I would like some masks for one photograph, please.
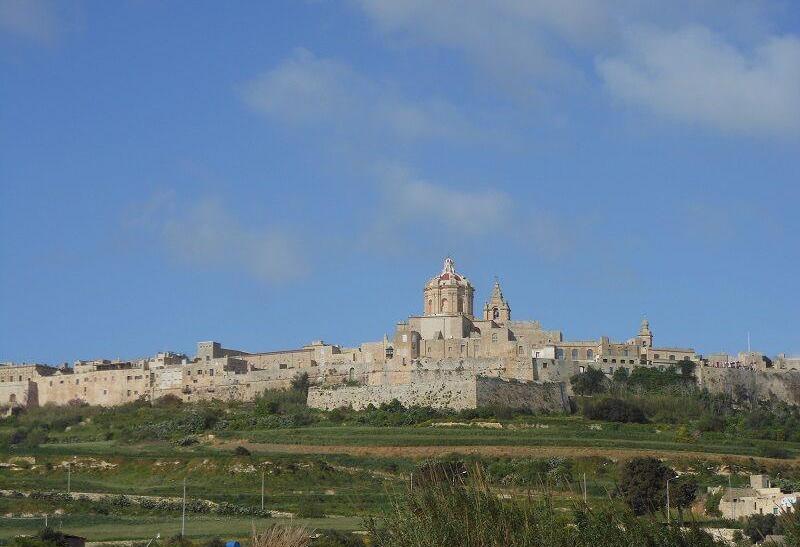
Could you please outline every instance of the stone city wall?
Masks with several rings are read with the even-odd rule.
[[[497,405],[516,408],[525,408],[536,411],[561,412],[569,409],[569,402],[563,384],[539,383],[480,376],[466,370],[437,371],[425,370],[415,376],[412,382],[404,384],[315,387],[310,388],[307,403],[309,407],[330,410],[341,407],[350,407],[361,410],[371,404],[375,406],[397,400],[404,406],[420,406],[458,410],[491,405]]]
[[[570,406],[564,383],[549,382],[545,383],[516,381],[498,378],[476,377],[476,403],[478,407],[497,406],[526,409],[537,412],[569,412]]]
[[[697,367],[695,373],[698,377],[698,383],[712,393],[728,393],[736,395],[738,393],[746,393],[758,399],[767,399],[778,400],[793,404],[800,404],[800,371],[765,371],[731,368]]]

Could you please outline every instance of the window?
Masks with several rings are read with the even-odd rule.
[[[542,368],[545,369],[547,368],[547,363],[545,362],[542,363]]]
[[[607,358],[603,358],[603,362],[606,363],[608,362],[608,359]]]
[[[285,363],[280,363],[279,365],[279,369],[287,369],[288,367],[289,366]]]
[[[594,355],[593,352],[594,351],[590,349],[588,350],[587,351],[587,359],[592,359]]]
[[[577,349],[573,349],[571,352],[571,355],[573,360],[578,359],[578,351]]]
[[[11,393],[9,397],[9,402],[13,403],[16,402],[16,394],[12,393]]]
[[[676,355],[672,354],[670,356],[669,354],[669,359],[673,361],[675,360],[675,356]]]
[[[188,370],[186,371],[188,376],[191,376],[191,370]]]
[[[579,370],[580,373],[584,373],[585,371],[585,367],[580,365]]]
[[[214,369],[209,369],[208,373],[210,376],[214,376]]]
[[[198,369],[197,372],[198,375],[202,375],[202,370],[200,369]]]
[[[524,355],[524,350],[523,346],[519,346],[518,349],[518,355],[520,356]]]
[[[404,343],[408,341],[408,339],[407,334],[403,334],[402,337],[402,342],[404,342]]]
[[[564,359],[564,350],[561,348],[557,348],[555,354],[556,359]]]
[[[498,341],[498,337],[497,333],[492,333],[492,337],[491,338],[492,342],[496,342]]]
[[[616,359],[613,359],[612,357],[611,361],[612,363],[616,363]]]
[[[659,354],[655,354],[653,355],[654,359],[659,359],[660,357],[660,355]]]
[[[629,353],[627,349],[626,348],[623,352],[624,357],[625,356],[628,356]]]

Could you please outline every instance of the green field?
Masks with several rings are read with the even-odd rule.
[[[38,518],[48,513],[51,524],[98,541],[172,536],[180,530],[180,498],[185,480],[188,493],[187,535],[198,538],[247,536],[254,522],[262,526],[281,521],[285,513],[314,529],[364,529],[364,517],[380,515],[389,508],[394,496],[410,487],[412,474],[428,459],[459,460],[482,472],[490,486],[503,496],[521,498],[548,492],[556,505],[565,509],[582,496],[584,480],[588,498],[597,502],[613,498],[619,481],[621,464],[635,455],[656,455],[680,472],[696,476],[702,497],[707,487],[728,485],[745,485],[749,473],[767,473],[788,486],[800,485],[798,418],[795,411],[784,409],[780,419],[755,407],[745,412],[730,407],[722,424],[703,425],[713,413],[712,405],[697,394],[655,395],[639,399],[650,418],[648,423],[621,423],[590,420],[582,416],[513,414],[501,409],[470,414],[392,407],[362,411],[321,412],[305,408],[299,395],[289,392],[268,394],[251,404],[212,403],[188,405],[171,401],[161,404],[137,403],[111,409],[76,406],[37,409],[0,421],[0,490],[0,539],[36,531],[44,522]],[[260,510],[263,476],[265,510],[277,512],[267,519]],[[72,497],[61,496],[69,487]],[[144,502],[131,496],[147,496]]]

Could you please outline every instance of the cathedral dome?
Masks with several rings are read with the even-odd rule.
[[[473,298],[474,290],[469,280],[455,271],[453,258],[447,257],[444,262],[442,271],[427,282],[424,289],[424,315],[455,314],[463,313],[471,316],[473,312]]]

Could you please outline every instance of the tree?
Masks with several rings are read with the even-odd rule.
[[[655,457],[640,457],[629,460],[623,467],[621,481],[619,488],[621,495],[636,515],[655,512],[665,507],[666,481],[675,477],[675,473]]]
[[[683,376],[693,376],[696,367],[695,363],[688,359],[683,359],[677,364]]]
[[[583,414],[586,418],[606,421],[626,423],[646,423],[647,419],[642,409],[633,403],[621,399],[611,398],[604,398],[598,401],[588,401],[584,402]]]
[[[782,532],[779,521],[775,515],[771,514],[754,514],[747,519],[743,527],[743,532],[749,537],[752,542],[758,542],[763,540],[767,535],[778,534]]]
[[[691,507],[695,500],[697,495],[698,487],[697,481],[692,477],[682,477],[675,481],[671,481],[670,486],[670,498],[671,504],[678,508],[681,523],[683,520],[683,509]]]
[[[571,385],[574,392],[579,395],[592,395],[606,391],[607,385],[605,374],[600,370],[589,366],[585,372],[580,373],[573,375],[570,379]]]
[[[626,367],[618,367],[613,373],[612,378],[615,383],[624,384],[629,380],[630,374]]]
[[[310,384],[309,377],[307,372],[303,372],[295,375],[291,382],[291,389],[304,394],[307,395]]]

